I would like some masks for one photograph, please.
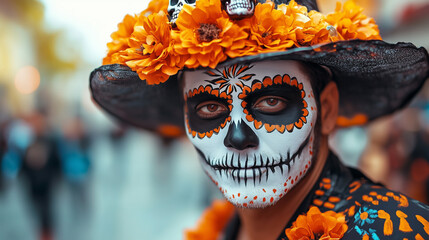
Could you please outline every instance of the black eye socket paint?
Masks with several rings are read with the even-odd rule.
[[[303,84],[298,82],[298,81],[295,77],[291,78],[287,73],[283,75],[276,75],[272,78],[268,76],[264,77],[263,80],[253,80],[251,87],[245,86],[238,97],[242,100],[241,106],[245,109],[243,111],[246,115],[246,120],[253,123],[255,128],[259,129],[263,127],[269,132],[277,131],[283,134],[286,130],[291,133],[295,128],[300,129],[307,123],[307,117],[309,113],[307,109],[308,105],[304,99],[306,95]],[[284,99],[287,102],[285,108],[278,111],[268,112],[261,111],[253,105],[262,97],[266,97],[268,96],[277,96]]]
[[[229,118],[229,114],[231,110],[232,106],[229,101],[228,96],[222,95],[223,97],[213,95],[207,92],[202,92],[186,98],[186,109],[187,121],[188,127],[191,132],[196,132],[199,137],[201,138],[203,137],[202,133],[208,133],[203,136],[211,136],[213,133],[213,131],[217,132],[224,127],[226,122]],[[221,114],[217,117],[212,119],[206,119],[202,118],[197,114],[198,110],[197,106],[204,102],[209,102],[207,101],[212,101],[225,106],[227,110]]]
[[[303,115],[302,109],[305,108],[302,96],[301,91],[298,87],[292,86],[284,83],[265,87],[256,90],[248,94],[246,98],[242,99],[247,103],[245,108],[252,117],[258,121],[272,125],[287,125],[292,124],[298,121]],[[255,108],[254,106],[257,100],[265,96],[276,96],[282,98],[286,100],[286,107],[278,112],[272,113],[268,113],[262,112]]]

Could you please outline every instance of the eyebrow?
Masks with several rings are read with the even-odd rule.
[[[246,100],[251,99],[256,97],[264,96],[272,94],[273,95],[285,97],[287,98],[291,94],[295,95],[299,93],[301,91],[299,88],[286,83],[281,83],[283,84],[275,84],[267,86],[262,85],[261,89],[257,89],[246,94],[248,95],[243,99]]]
[[[229,105],[229,100],[225,98],[223,98],[207,92],[201,92],[187,98],[187,102],[190,104],[194,104],[196,105],[204,101],[208,101],[212,100],[221,102],[222,103],[227,106]]]

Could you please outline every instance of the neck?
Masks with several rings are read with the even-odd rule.
[[[241,227],[239,231],[238,238],[240,240],[255,240],[260,239],[275,240],[292,217],[301,203],[303,201],[319,178],[327,159],[329,152],[328,148],[327,137],[322,137],[320,144],[317,158],[312,168],[300,182],[287,194],[273,206],[261,209],[255,209],[239,208],[238,212],[241,222]]]

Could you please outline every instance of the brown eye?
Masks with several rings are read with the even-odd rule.
[[[265,113],[271,114],[280,112],[284,110],[287,106],[287,100],[281,97],[275,96],[265,96],[258,99],[257,100],[253,106],[254,109],[260,112]]]
[[[219,117],[223,115],[228,111],[226,106],[224,104],[214,101],[209,101],[198,104],[196,108],[196,112],[199,117],[203,119],[214,119]]]

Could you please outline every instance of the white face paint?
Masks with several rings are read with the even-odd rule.
[[[305,176],[313,161],[314,129],[317,117],[317,108],[310,81],[307,75],[303,72],[299,62],[282,60],[258,62],[247,65],[232,65],[210,70],[189,71],[184,73],[185,118],[188,137],[200,154],[202,167],[228,200],[237,206],[253,208],[273,205],[286,194]]]

